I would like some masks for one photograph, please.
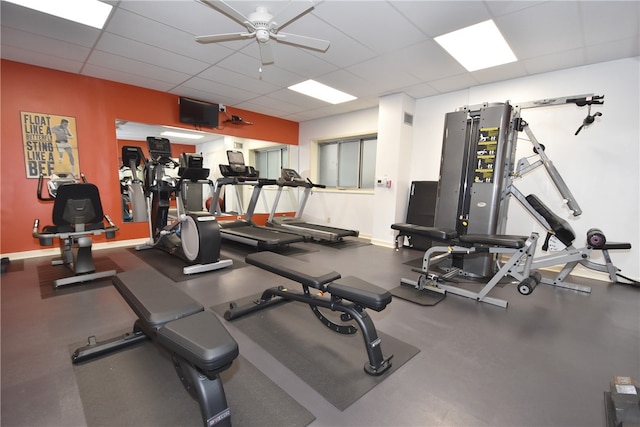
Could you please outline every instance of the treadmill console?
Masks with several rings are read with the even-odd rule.
[[[234,172],[239,173],[243,173],[246,169],[246,165],[245,165],[243,153],[238,151],[227,150],[227,156],[228,160],[230,169]]]
[[[305,180],[293,169],[286,168],[282,168],[281,171],[281,179],[286,182],[305,182]]]
[[[226,177],[231,177],[256,178],[259,176],[259,172],[251,166],[245,165],[243,153],[240,151],[227,150],[227,156],[229,164],[227,165],[220,164],[219,166],[221,174]]]

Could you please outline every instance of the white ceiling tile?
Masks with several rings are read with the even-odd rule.
[[[396,49],[400,46],[417,42],[424,39],[424,34],[420,31],[387,2],[381,1],[326,1],[317,7],[313,13],[329,25],[341,30],[345,34],[359,41],[376,52],[381,53]]]
[[[640,39],[636,37],[633,37],[628,39],[594,45],[590,46],[586,48],[586,57],[588,63],[594,63],[610,61],[627,57],[638,57],[640,54]]]
[[[336,70],[335,66],[309,53],[306,49],[302,49],[280,43],[272,43],[273,53],[275,61],[279,68],[285,69],[295,74],[311,78]],[[262,66],[264,68],[270,66]],[[257,45],[255,48],[258,49]]]
[[[375,56],[375,52],[370,48],[353,38],[320,20],[313,15],[308,15],[286,27],[286,33],[298,34],[330,41],[330,46],[326,52],[319,52],[312,50],[307,50],[308,53],[334,65],[339,68],[345,67],[371,58]]]
[[[152,46],[109,33],[104,33],[95,47],[96,50],[127,58],[148,64],[155,65],[162,68],[181,72],[188,74],[195,74],[200,72],[207,67],[206,63],[183,56],[163,49],[158,47]]]
[[[440,93],[445,93],[468,88],[479,84],[469,73],[464,73],[440,79],[432,81],[428,84]]]
[[[415,85],[406,87],[401,90],[411,97],[415,99],[419,99],[434,96],[441,93],[435,89],[428,83],[422,83]]]
[[[293,105],[304,106],[310,109],[315,109],[327,105],[325,102],[299,93],[286,88],[270,93],[267,97],[275,101]]]
[[[174,0],[140,1],[125,0],[118,3],[120,8],[157,22],[191,34],[194,36],[242,31],[244,28],[234,21],[207,6],[196,1]]]
[[[164,82],[173,86],[182,82],[190,78],[190,74],[182,73],[132,59],[100,51],[95,51],[88,59],[87,63],[96,67],[103,67],[110,70],[122,72],[131,75],[136,75],[141,77]]]
[[[338,70],[321,76],[315,79],[321,83],[322,83],[355,96],[371,95],[371,86],[368,81],[352,73],[345,70]]]
[[[155,80],[149,77],[126,72],[120,69],[115,69],[107,68],[103,65],[85,64],[82,74],[91,77],[142,87],[164,92],[169,91],[173,86],[171,83]]]
[[[298,111],[298,107],[290,104],[286,104],[282,103],[274,104],[273,101],[266,97],[258,97],[260,98],[255,98],[250,101],[240,102],[235,107],[245,110],[278,117],[283,117],[286,115],[294,113]]]
[[[484,3],[490,12],[492,16],[496,17],[510,14],[514,12],[520,11],[535,6],[539,5],[549,0],[539,1],[515,0],[500,0],[498,1],[484,1]]]
[[[256,40],[232,41],[205,45],[195,42],[195,36],[244,31],[244,27],[221,13],[194,0],[109,1],[115,8],[104,32],[1,1],[2,43],[1,58],[101,78],[219,103],[250,106],[294,120],[309,120],[343,113],[376,104],[378,97],[393,93],[403,93],[416,98],[457,91],[495,80],[507,79],[640,55],[640,1],[523,1],[517,0],[411,1],[403,0],[315,1],[315,9],[286,26],[285,32],[329,40],[331,47],[324,53],[274,42],[275,64],[262,67]],[[433,41],[434,36],[492,17],[521,61],[469,74]],[[285,87],[312,78],[358,96],[358,101],[334,106],[289,91]],[[292,3],[276,0],[236,0],[228,3],[247,16],[259,6],[265,6],[276,15]],[[470,41],[470,48],[483,50]]]
[[[4,39],[1,48],[2,58],[8,60],[23,63],[35,65],[45,68],[49,68],[72,73],[80,73],[83,67],[83,63],[78,61],[62,58],[56,55],[30,51],[19,47],[4,45]]]
[[[640,1],[585,1],[580,3],[579,8],[583,20],[585,41],[587,45],[600,44],[604,42],[609,42],[631,38],[640,39],[640,29],[637,24],[640,13]]]
[[[403,15],[426,35],[434,37],[488,20],[491,16],[487,9],[485,2],[479,1],[428,1],[424,2],[416,1],[395,1],[392,5],[399,10]]]
[[[279,89],[279,86],[267,82],[256,77],[249,77],[240,73],[231,74],[216,66],[212,66],[199,74],[198,77],[232,87],[241,89],[263,95]]]
[[[421,81],[428,81],[442,78],[464,72],[465,70],[462,65],[458,62],[433,40],[426,40],[388,53],[383,56],[384,62],[398,69],[403,70],[416,77]]]
[[[151,46],[160,46],[165,50],[190,58],[212,64],[234,52],[223,44],[210,44],[206,45],[196,42],[194,35],[178,27],[161,23],[144,16],[122,9],[117,9],[105,30],[106,32],[120,36]],[[126,2],[130,4],[135,2]]]
[[[180,90],[185,89],[193,89],[198,90],[204,93],[210,94],[210,96],[197,98],[197,99],[229,105],[233,105],[238,102],[252,99],[257,96],[255,93],[226,85],[218,82],[214,82],[210,80],[194,77],[180,85]]]
[[[526,59],[567,50],[579,48],[583,44],[582,27],[577,2],[569,1],[556,2],[552,1],[495,19],[496,24],[519,60]],[[482,45],[475,48],[482,49]]]
[[[14,47],[17,49],[23,49],[29,52],[37,53],[74,61],[82,63],[90,53],[91,49],[87,47],[35,34],[29,34],[21,30],[5,27],[3,27],[1,36],[2,48]]]
[[[46,14],[10,3],[3,1],[0,4],[0,16],[2,27],[7,27],[17,29],[42,36],[60,40],[81,46],[90,47],[94,44],[100,34],[100,30],[50,15]]]
[[[513,62],[502,66],[493,67],[473,72],[473,76],[475,80],[482,84],[490,83],[504,80],[508,80],[526,75],[526,69],[522,62]]]
[[[528,74],[537,74],[556,70],[558,66],[567,68],[584,65],[586,60],[585,49],[580,48],[569,51],[564,51],[560,53],[555,53],[521,61]]]
[[[383,93],[393,92],[393,88],[403,87],[421,82],[416,77],[395,66],[395,64],[387,62],[384,58],[379,57],[347,68],[348,71],[358,76],[367,81],[371,84],[371,88],[378,92]]]

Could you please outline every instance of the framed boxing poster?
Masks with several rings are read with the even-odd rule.
[[[21,122],[23,141],[23,148],[27,178],[37,178],[41,175],[49,177],[53,174],[72,174],[76,177],[80,177],[78,155],[78,142],[76,136],[76,121],[74,117],[54,115],[47,113],[21,112]]]

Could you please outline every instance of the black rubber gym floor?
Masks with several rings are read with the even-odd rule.
[[[592,287],[591,295],[539,285],[531,295],[522,297],[511,283],[493,289],[489,295],[510,301],[507,310],[451,294],[435,306],[422,306],[396,297],[383,312],[368,311],[379,332],[420,351],[348,404],[338,407],[286,360],[230,321],[224,323],[239,345],[238,373],[245,369],[257,389],[284,404],[257,403],[255,395],[236,392],[229,378],[229,402],[237,425],[384,426],[602,426],[605,422],[604,393],[614,375],[640,377],[640,289],[574,276],[571,281]],[[166,365],[167,384],[154,385],[156,368],[167,361],[155,346],[141,347],[155,358],[134,356],[138,346],[114,356],[128,358],[128,362],[99,361],[108,365],[82,365],[91,371],[90,389],[70,361],[70,347],[92,335],[103,337],[131,328],[135,315],[112,286],[86,286],[55,298],[41,297],[38,266],[50,262],[50,258],[24,259],[23,269],[11,269],[1,277],[2,424],[8,426],[161,425],[158,419],[167,420],[165,425],[176,425],[177,421],[163,416],[164,395],[190,400]],[[353,275],[389,290],[398,286],[401,277],[416,278],[407,262],[423,256],[420,251],[385,248],[374,245],[352,245],[339,250],[309,242],[286,255],[325,265],[345,276]],[[176,281],[175,285],[208,307],[254,295],[267,288],[281,284],[299,286],[251,265]],[[367,377],[363,371],[343,373],[343,356],[360,366],[366,359],[364,345],[358,342],[351,357],[339,352],[338,336],[323,330],[316,345],[322,345],[322,364],[303,359],[300,364],[333,387],[350,387]],[[304,321],[294,322],[284,311],[280,317],[275,307],[272,312],[284,322],[277,330],[314,335],[321,325],[306,306],[300,306]],[[123,271],[149,265],[126,248],[93,251],[96,258],[107,257]],[[181,425],[199,425],[198,413],[176,411]],[[121,393],[110,407],[100,393]],[[99,379],[100,375],[123,374],[126,380]],[[254,420],[252,404],[263,414],[263,422]],[[243,257],[242,249],[233,248],[234,256]],[[125,416],[136,409],[143,408],[141,414]]]

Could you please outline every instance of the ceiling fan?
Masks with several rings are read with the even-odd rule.
[[[246,17],[222,0],[197,0],[200,2],[226,15],[246,27],[246,32],[229,33],[196,37],[196,41],[203,44],[252,38],[257,40],[260,51],[262,65],[274,64],[274,58],[270,43],[271,38],[276,41],[318,51],[324,52],[329,48],[330,42],[328,41],[294,34],[284,33],[279,30],[314,9],[313,3],[309,1],[293,1],[276,16],[271,15],[266,7],[260,6]]]

